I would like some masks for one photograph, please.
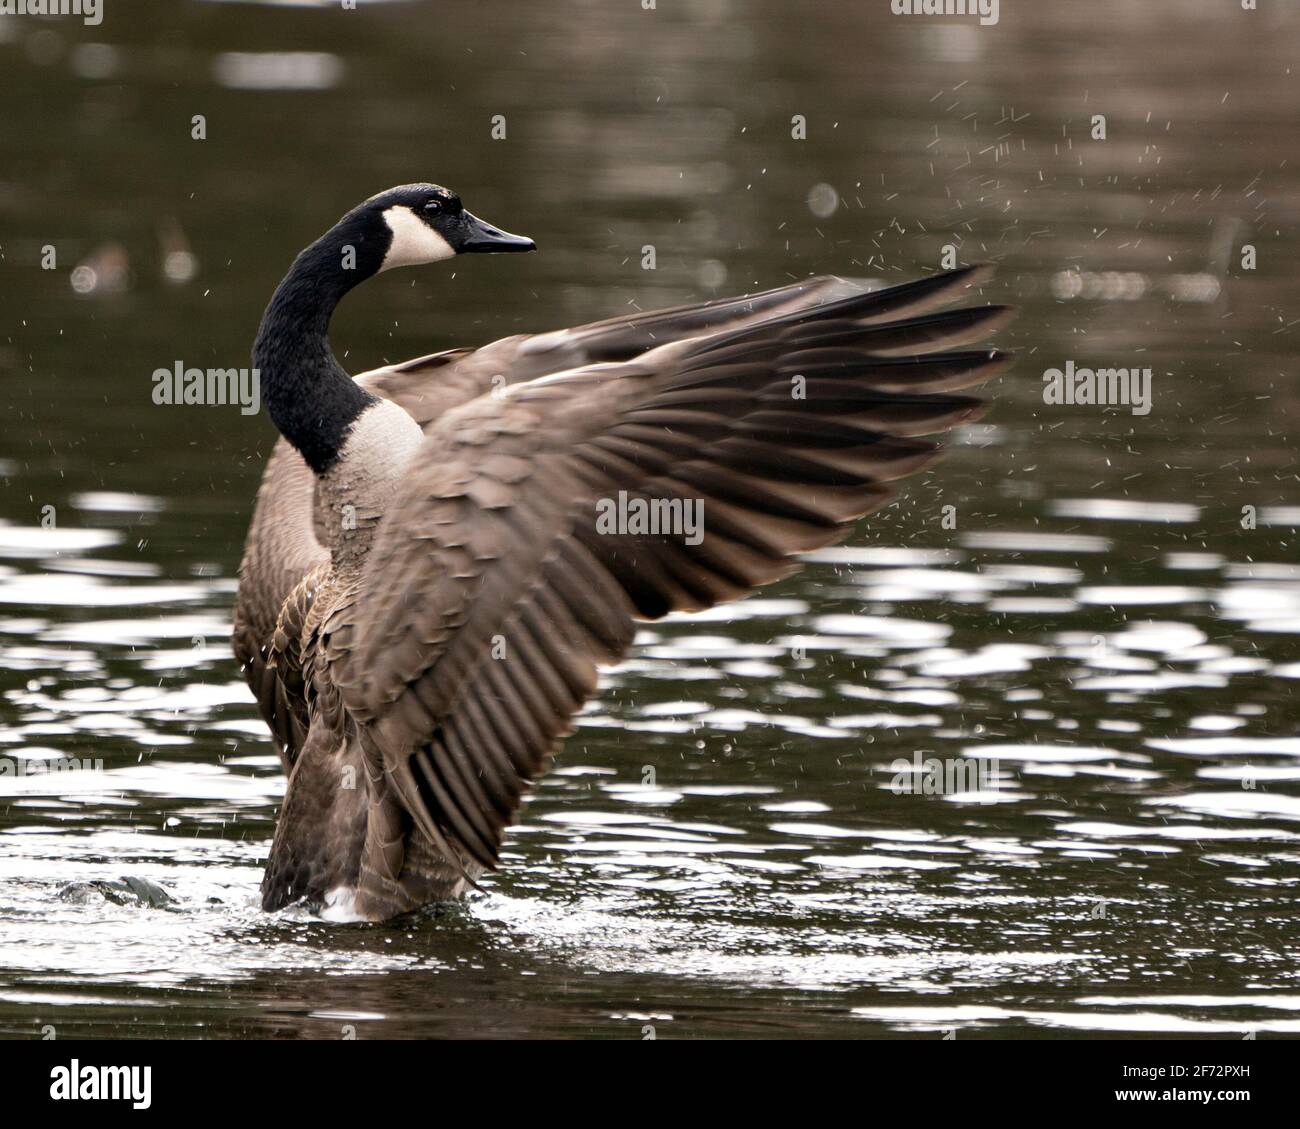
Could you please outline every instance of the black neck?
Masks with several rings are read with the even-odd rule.
[[[253,350],[253,364],[260,372],[262,398],[275,425],[319,476],[336,461],[353,422],[376,398],[356,384],[334,358],[327,339],[329,321],[338,302],[354,286],[375,272],[374,248],[356,246],[350,259],[361,260],[353,269],[346,269],[345,246],[366,242],[340,225],[302,252],[276,290],[263,317]]]

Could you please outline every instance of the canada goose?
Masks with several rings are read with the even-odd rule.
[[[976,417],[981,401],[954,392],[987,378],[1004,360],[995,350],[929,351],[972,340],[1003,320],[1004,306],[929,313],[981,278],[973,267],[874,292],[855,280],[819,276],[769,291],[443,352],[350,378],[333,357],[326,336],[332,310],[350,288],[379,271],[468,253],[533,251],[533,241],[499,231],[468,213],[454,193],[430,183],[389,189],[361,204],[298,256],[267,307],[253,350],[266,407],[282,436],[266,468],[247,539],[234,618],[233,647],[275,739],[289,780],[261,890],[267,911],[302,899],[327,918],[378,920],[456,895],[496,862],[504,831],[605,666],[617,662],[632,642],[636,622],[736,599],[797,569],[797,555],[835,542],[891,495],[888,483],[931,462],[937,446],[919,438]],[[598,532],[597,505],[616,497],[703,503],[703,537]]]

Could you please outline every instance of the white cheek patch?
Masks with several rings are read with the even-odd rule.
[[[430,227],[407,206],[393,206],[383,211],[383,217],[392,233],[392,240],[379,271],[402,266],[424,264],[451,258],[457,253],[444,238]]]

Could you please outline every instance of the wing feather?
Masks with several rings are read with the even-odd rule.
[[[995,350],[958,350],[1006,320],[1001,306],[929,313],[981,276],[959,272],[870,293],[842,280],[804,284],[744,300],[621,320],[502,346],[513,378],[541,356],[578,360],[443,411],[425,427],[427,439],[376,534],[355,608],[355,639],[338,661],[344,702],[368,727],[369,743],[419,826],[484,866],[495,865],[505,826],[597,683],[599,668],[618,661],[632,641],[636,621],[733,600],[800,567],[796,555],[842,539],[854,520],[891,497],[890,483],[932,462],[939,448],[921,437],[975,418],[982,402],[959,391],[990,377],[1007,359]],[[598,505],[623,492],[625,501],[703,504],[703,532],[699,540],[662,534],[608,535],[597,528]]]

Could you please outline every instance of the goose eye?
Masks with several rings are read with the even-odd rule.
[[[440,213],[443,209],[443,205],[442,201],[434,199],[429,201],[424,205],[424,209],[427,213],[434,214]]]

